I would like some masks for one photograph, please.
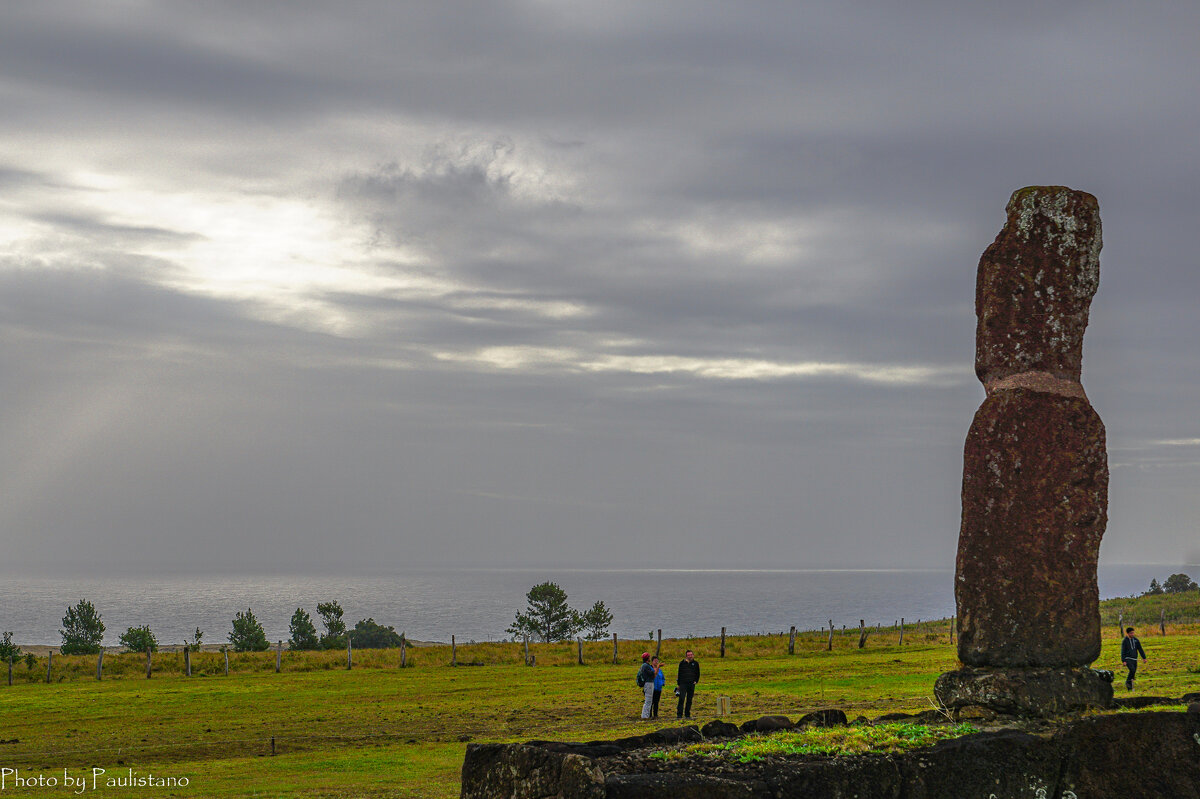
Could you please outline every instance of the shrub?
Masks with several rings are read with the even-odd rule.
[[[119,641],[121,645],[125,647],[127,652],[155,652],[159,648],[156,638],[148,625],[144,625],[140,627],[129,627],[125,633],[120,636]]]
[[[376,648],[391,648],[400,646],[402,638],[401,634],[396,633],[393,627],[389,626],[385,627],[375,622],[372,618],[361,620],[354,627],[351,638],[354,647],[363,649]]]
[[[232,630],[229,636],[229,640],[235,652],[260,651],[266,651],[270,646],[262,626],[249,608],[245,613],[238,612],[232,622]]]
[[[105,628],[100,616],[89,601],[81,599],[75,606],[68,608],[66,615],[62,618],[63,630],[60,630],[63,642],[60,648],[61,653],[65,655],[78,654],[97,654],[100,650]]]

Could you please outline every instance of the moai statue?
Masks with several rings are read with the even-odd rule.
[[[1104,428],[1080,384],[1083,339],[1091,300],[1098,288],[1101,227],[1096,198],[1087,193],[1054,186],[1018,189],[1008,203],[1006,224],[978,263],[976,369],[987,395],[975,416],[965,444],[961,523],[955,585],[959,658],[966,668],[942,675],[934,692],[947,706],[984,705],[1003,712],[1043,716],[1111,702],[1111,674],[1086,669],[1101,653],[1097,561],[1106,521],[1108,474]]]

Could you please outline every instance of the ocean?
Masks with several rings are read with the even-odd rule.
[[[870,626],[953,616],[953,570],[897,570],[423,569],[376,575],[202,575],[123,578],[0,576],[0,631],[11,631],[15,642],[25,645],[59,645],[62,615],[81,598],[93,602],[106,625],[105,645],[114,646],[125,629],[148,624],[161,644],[180,644],[199,626],[208,645],[226,642],[235,613],[251,608],[272,641],[289,639],[289,620],[297,607],[304,607],[319,626],[316,603],[335,600],[343,606],[348,627],[367,616],[418,641],[495,641],[505,639],[516,612],[525,608],[525,594],[534,584],[554,580],[568,593],[570,605],[581,611],[602,600],[615,618],[611,630],[624,639],[642,639],[661,627],[664,637],[707,636],[726,628],[730,634],[779,633],[794,625],[803,630],[823,627],[832,619],[836,627],[857,627],[861,618]],[[1144,591],[1152,578],[1162,579],[1187,567],[1167,565],[1101,565],[1099,572],[1100,597],[1126,596]]]

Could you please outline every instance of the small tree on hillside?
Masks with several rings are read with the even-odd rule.
[[[319,648],[320,643],[316,629],[308,613],[298,606],[290,622],[290,633],[289,648],[293,650],[315,650]]]
[[[602,601],[597,601],[590,609],[579,616],[580,628],[586,631],[585,638],[592,641],[606,638],[608,634],[608,629],[614,619]]]
[[[1176,594],[1200,590],[1200,586],[1187,575],[1182,573],[1178,574],[1173,574],[1164,582],[1163,587],[1164,592],[1170,594]]]
[[[270,645],[267,639],[263,628],[249,607],[245,613],[238,612],[232,622],[232,630],[229,636],[229,641],[235,652],[258,651],[267,651]]]
[[[63,642],[60,648],[61,654],[95,654],[100,652],[105,628],[100,615],[89,601],[81,599],[75,606],[68,608],[66,615],[62,619],[63,629],[59,631]]]
[[[147,624],[140,627],[130,627],[119,638],[119,643],[129,652],[143,653],[149,651],[155,653],[158,649],[158,644],[155,636]]]
[[[202,643],[204,632],[198,627],[197,627],[191,639],[185,639],[183,643],[184,648],[195,653],[201,651]]]
[[[402,636],[395,631],[393,627],[380,625],[371,618],[367,618],[359,621],[355,626],[351,634],[351,639],[355,648],[387,648],[400,647]]]
[[[570,639],[579,628],[580,622],[579,616],[567,603],[567,595],[564,590],[552,581],[533,586],[527,594],[527,612],[518,612],[514,622],[506,631],[515,636],[529,635],[547,642]]]
[[[1149,588],[1143,595],[1160,595],[1164,593],[1164,590],[1157,580],[1152,578]]]
[[[346,628],[343,619],[343,608],[335,601],[317,604],[317,610],[322,619],[326,632],[320,639],[320,648],[325,649],[345,648],[346,644],[345,632]]]
[[[12,642],[12,631],[5,631],[0,638],[0,660],[7,662],[10,658],[15,660],[20,657],[21,651],[20,647]]]

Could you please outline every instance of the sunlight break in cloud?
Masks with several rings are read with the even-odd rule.
[[[722,380],[766,380],[791,378],[840,377],[882,384],[954,383],[962,370],[943,367],[826,362],[781,362],[758,359],[720,358],[700,358],[665,355],[611,355],[587,356],[572,348],[513,346],[484,348],[471,353],[440,352],[435,356],[439,359],[505,370],[562,370],[580,372],[623,372],[639,374],[688,374],[699,378]]]

